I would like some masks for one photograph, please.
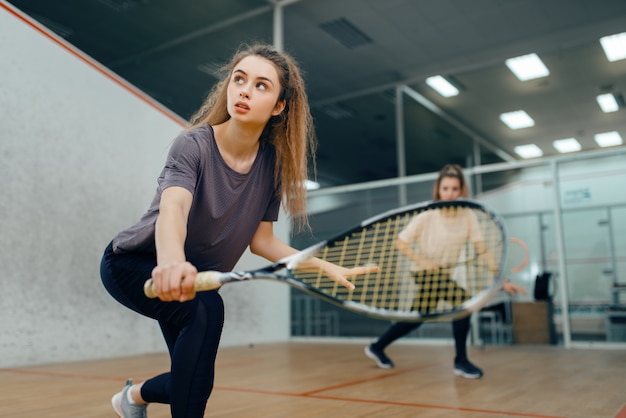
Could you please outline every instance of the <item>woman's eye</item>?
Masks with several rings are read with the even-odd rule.
[[[257,88],[261,90],[267,90],[267,85],[264,83],[260,82],[258,83],[257,84]]]
[[[235,76],[233,79],[233,81],[237,84],[242,84],[244,80],[243,81],[243,77],[239,76]]]

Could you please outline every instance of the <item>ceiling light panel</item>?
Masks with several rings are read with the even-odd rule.
[[[537,145],[533,144],[529,144],[525,145],[517,146],[514,148],[514,152],[524,159],[540,157],[544,154],[542,151]]]
[[[534,126],[535,124],[534,120],[523,110],[519,110],[511,112],[504,113],[499,116],[501,121],[507,125],[511,130],[520,129]]]
[[[607,147],[621,145],[623,144],[623,140],[620,134],[614,130],[610,132],[601,133],[594,135],[594,139],[597,144],[601,147]]]
[[[580,151],[582,148],[581,144],[574,138],[567,138],[553,141],[553,145],[555,149],[557,149],[561,153],[567,153]]]
[[[524,81],[548,76],[550,73],[548,69],[539,57],[534,53],[505,60],[507,66],[519,80]]]
[[[611,92],[606,94],[597,95],[596,99],[599,105],[603,112],[608,113],[617,111],[620,108],[615,97]]]
[[[602,37],[600,41],[608,60],[611,62],[620,60],[626,58],[626,31],[618,34]]]
[[[426,79],[426,84],[430,86],[434,90],[442,96],[446,98],[455,96],[459,94],[459,89],[451,83],[444,77],[440,75],[436,75]]]
[[[320,188],[320,184],[318,182],[306,179],[306,189],[309,190],[316,190]]]

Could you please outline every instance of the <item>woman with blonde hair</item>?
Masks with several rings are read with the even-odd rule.
[[[412,272],[417,286],[430,288],[431,292],[418,293],[414,309],[427,314],[430,308],[438,303],[440,293],[445,295],[453,305],[460,305],[468,296],[464,289],[451,278],[448,272],[440,267],[437,254],[444,254],[451,259],[446,262],[452,262],[459,257],[462,245],[467,242],[479,247],[478,252],[483,252],[484,243],[475,218],[467,211],[446,211],[435,210],[422,213],[414,217],[399,234],[396,246],[400,252],[413,262]],[[468,360],[466,343],[470,327],[470,315],[451,322],[455,346],[454,375],[470,379],[476,379],[483,376],[483,371]],[[461,167],[457,165],[449,164],[441,169],[434,186],[433,201],[447,201],[469,197],[468,186]],[[372,359],[382,368],[390,368],[395,365],[383,350],[396,340],[419,328],[422,323],[412,323],[396,322],[373,343],[365,348],[365,354]],[[525,290],[505,280],[503,289],[512,295],[518,292],[525,294]],[[445,236],[456,241],[437,240],[442,243],[442,248],[432,248],[433,242],[427,238],[434,236]],[[415,242],[425,253],[436,254],[430,258],[419,255],[411,249]]]

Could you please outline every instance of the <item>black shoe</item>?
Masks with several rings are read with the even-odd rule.
[[[474,365],[466,359],[461,361],[455,361],[454,368],[454,375],[462,377],[469,379],[480,379],[483,375],[483,371],[479,368]]]
[[[372,345],[366,347],[364,351],[365,351],[366,356],[374,360],[380,368],[393,368],[394,366],[393,362],[384,354],[383,350],[380,350],[374,347],[373,343]]]

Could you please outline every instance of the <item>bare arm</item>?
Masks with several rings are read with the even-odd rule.
[[[503,290],[509,294],[509,295],[514,296],[518,293],[525,295],[527,294],[526,290],[523,287],[516,285],[512,283],[507,279],[505,279],[503,283]]]
[[[436,263],[431,260],[425,258],[421,256],[412,249],[411,244],[399,237],[396,241],[396,248],[405,256],[413,261],[423,269],[433,271],[438,267]]]
[[[499,267],[498,263],[495,259],[492,253],[488,250],[486,245],[484,241],[481,240],[474,242],[474,247],[476,252],[479,256],[484,258],[488,270],[494,273],[498,271]]]
[[[270,261],[274,262],[289,255],[294,254],[298,251],[286,244],[273,234],[273,222],[261,222],[252,238],[250,245],[250,249],[253,254],[260,256]]]
[[[273,222],[261,222],[250,243],[250,249],[252,253],[263,257],[273,262],[290,255],[297,253],[299,251],[279,240],[273,233]],[[354,285],[347,278],[370,272],[377,271],[377,267],[364,267],[345,268],[332,263],[327,262],[317,258],[311,258],[297,267],[300,269],[322,269],[329,277],[345,287],[349,289],[354,289]]]
[[[178,301],[183,302],[195,298],[194,284],[197,273],[196,268],[187,261],[184,251],[187,227],[187,221],[193,198],[192,194],[187,190],[181,187],[168,187],[162,193],[155,229],[155,242],[157,254],[157,266],[152,270],[152,275],[159,299],[166,301]]]

